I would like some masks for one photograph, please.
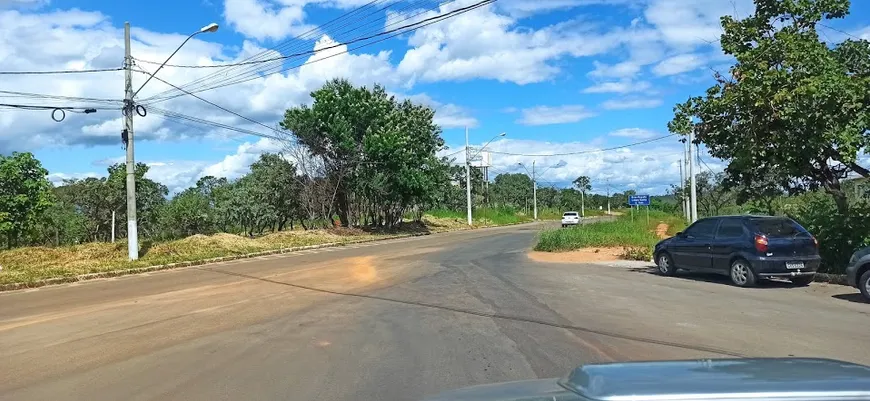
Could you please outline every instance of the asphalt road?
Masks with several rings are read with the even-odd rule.
[[[870,364],[870,304],[860,303],[851,288],[816,284],[806,289],[780,284],[745,290],[707,276],[659,277],[641,269],[595,265],[533,263],[526,255],[539,226],[527,225],[429,236],[253,259],[178,270],[0,294],[0,400],[415,400],[444,390],[481,383],[560,376],[578,364],[607,361],[742,356],[823,356]]]

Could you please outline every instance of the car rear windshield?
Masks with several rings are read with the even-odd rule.
[[[567,212],[562,216],[567,217],[573,217],[578,215],[578,213],[574,212]]]
[[[750,219],[750,225],[754,230],[754,231],[765,235],[770,238],[780,238],[793,237],[801,234],[805,234],[806,230],[791,219],[781,218],[762,218],[758,219]]]

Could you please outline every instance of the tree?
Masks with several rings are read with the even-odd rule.
[[[592,189],[590,182],[590,178],[587,176],[580,176],[573,181],[574,186],[581,192],[581,216],[585,216],[585,198],[586,192]]]
[[[723,185],[724,173],[713,173],[708,171],[704,171],[696,176],[696,190],[698,199],[697,202],[703,216],[707,217],[720,215],[723,208],[734,203],[734,197],[733,193],[727,190]]]
[[[51,185],[46,177],[48,173],[37,159],[29,152],[23,153],[14,152],[11,156],[0,156],[0,234],[4,235],[6,240],[6,246],[10,248],[18,245],[20,239],[38,220],[43,212],[52,205]]]
[[[323,160],[325,179],[335,184],[331,199],[342,225],[366,223],[389,226],[398,223],[408,208],[428,201],[435,186],[445,181],[443,175],[446,170],[438,166],[439,160],[434,154],[445,145],[440,137],[441,129],[433,123],[434,111],[427,107],[414,104],[407,100],[400,102],[388,94],[383,87],[376,85],[371,89],[352,86],[347,80],[332,80],[311,95],[315,103],[310,107],[305,105],[287,110],[280,125],[289,132],[292,138],[307,148],[310,154]]]
[[[850,171],[868,177],[870,171],[856,163],[858,152],[870,144],[870,62],[870,41],[850,39],[838,44],[830,44],[820,41],[816,28],[822,20],[841,18],[848,14],[850,2],[846,0],[756,0],[756,13],[739,21],[727,15],[720,20],[724,32],[720,39],[723,51],[736,59],[728,77],[716,73],[717,84],[708,89],[704,96],[694,97],[675,107],[675,119],[669,123],[670,131],[685,134],[695,128],[698,142],[705,144],[714,157],[729,161],[726,171],[726,185],[754,187],[760,179],[786,185],[790,193],[822,188],[832,196],[841,215],[847,215],[849,206],[840,182]]]
[[[510,174],[500,174],[495,177],[491,188],[494,200],[503,206],[510,206],[519,209],[525,209],[530,203],[532,199],[533,183],[527,174],[520,173],[514,173]]]
[[[146,163],[136,163],[135,172],[137,224],[138,234],[144,238],[148,238],[157,235],[159,231],[160,208],[165,204],[169,189],[164,185],[145,177],[149,169]],[[110,209],[106,212],[110,217],[112,209],[116,211],[117,232],[119,236],[127,236],[126,189],[126,165],[119,163],[108,167],[108,176],[105,181]]]

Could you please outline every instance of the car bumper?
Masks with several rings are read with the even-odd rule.
[[[756,275],[762,278],[785,278],[815,275],[820,265],[821,258],[817,256],[812,257],[764,257],[756,259],[751,262],[755,271]],[[800,269],[790,269],[786,267],[786,262],[803,262],[804,267]]]
[[[562,220],[561,224],[564,225],[575,225],[580,224],[580,221],[578,220]]]
[[[850,264],[846,270],[846,274],[848,285],[854,287],[858,288],[857,279],[857,268],[858,268],[857,264]]]

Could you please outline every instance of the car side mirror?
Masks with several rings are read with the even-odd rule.
[[[685,237],[684,233],[682,232],[677,232],[676,235],[677,237],[681,237],[681,238]]]

